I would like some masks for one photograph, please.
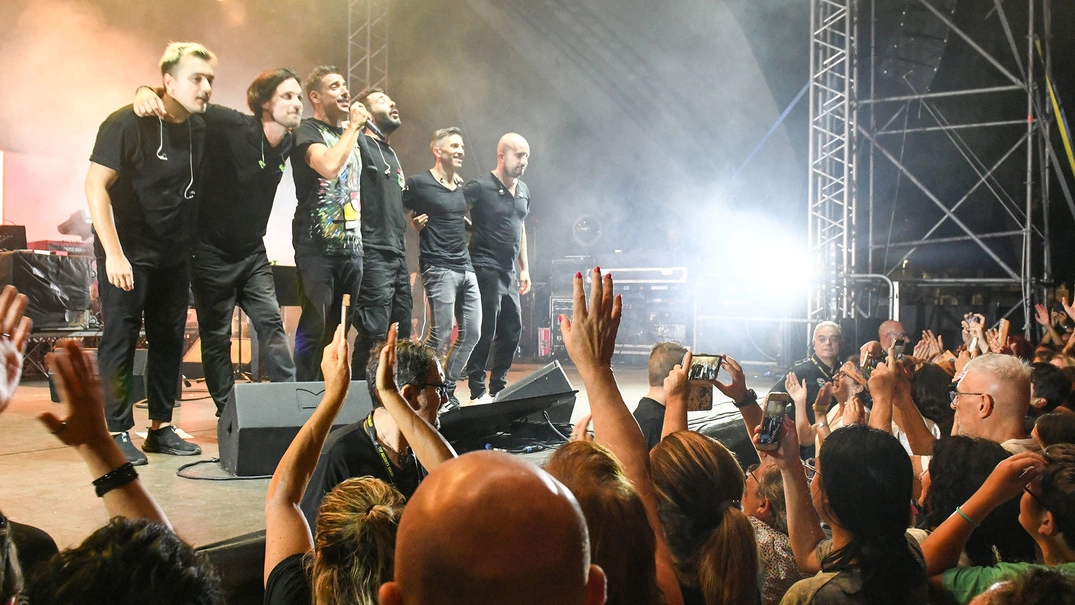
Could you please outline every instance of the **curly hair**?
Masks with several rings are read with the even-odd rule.
[[[393,578],[393,564],[396,534],[405,499],[400,492],[382,480],[367,476],[348,479],[338,485],[325,495],[316,520],[315,550],[313,555],[311,580],[315,605],[335,603],[343,605],[376,605],[379,586]]]
[[[605,570],[607,581],[607,605],[623,604],[656,605],[662,602],[656,579],[655,538],[639,495],[627,478],[621,465],[612,453],[601,445],[587,441],[572,441],[558,449],[546,463],[545,470],[562,483],[572,492],[579,504],[587,523],[591,550],[591,561]]]
[[[168,527],[158,522],[114,517],[108,524],[94,532],[79,547],[65,550],[35,568],[28,583],[27,595],[34,605],[66,605],[74,602],[83,605],[142,605],[149,603],[164,605],[223,605],[224,597],[219,576],[205,554],[197,552],[182,540]]]

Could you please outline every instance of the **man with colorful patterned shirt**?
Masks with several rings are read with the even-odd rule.
[[[304,85],[315,117],[304,119],[296,133],[291,158],[298,203],[293,223],[293,241],[302,310],[296,333],[295,353],[296,377],[299,381],[319,380],[321,353],[331,340],[341,318],[340,305],[345,294],[357,300],[362,274],[361,200],[360,195],[361,162],[359,147],[361,130],[369,115],[360,103],[351,104],[348,88],[339,70],[333,66],[321,66],[314,69]]]

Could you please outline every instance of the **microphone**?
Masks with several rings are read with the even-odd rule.
[[[382,139],[386,139],[383,133],[376,127],[372,121],[368,119],[365,124],[365,127],[372,131],[376,135]]]

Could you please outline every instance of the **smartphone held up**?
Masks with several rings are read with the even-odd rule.
[[[779,446],[779,441],[788,406],[792,401],[790,396],[785,393],[769,393],[765,398],[763,404],[764,413],[758,442],[756,448],[761,451],[769,451],[776,450]]]

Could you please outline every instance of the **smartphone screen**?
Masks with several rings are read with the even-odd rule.
[[[692,355],[691,366],[688,373],[688,380],[695,382],[710,382],[716,380],[720,370],[723,359],[723,355],[702,354]]]
[[[764,411],[757,449],[762,450],[773,450],[779,446],[779,440],[787,406],[791,401],[790,396],[784,393],[769,393],[764,400]]]

